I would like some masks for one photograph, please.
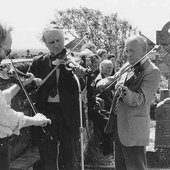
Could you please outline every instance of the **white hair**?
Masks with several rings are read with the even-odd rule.
[[[147,44],[147,40],[143,37],[139,35],[135,35],[130,37],[125,41],[125,44],[128,44],[126,43],[134,41],[140,44],[141,45],[142,45],[144,52],[147,52],[147,47],[148,49]]]
[[[47,26],[43,29],[41,41],[42,40],[44,43],[46,35],[49,35],[47,34],[53,31],[56,31],[62,35],[64,38],[64,33],[62,29],[54,25],[49,25]]]
[[[113,64],[111,60],[106,60],[108,59],[104,60],[100,63],[99,67],[100,70],[100,72],[102,68],[107,65],[110,64],[113,66]]]

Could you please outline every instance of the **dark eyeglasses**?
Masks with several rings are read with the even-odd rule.
[[[0,46],[0,48],[1,48],[5,51],[6,55],[6,56],[10,55],[10,54],[12,50],[10,49],[6,50],[4,47]]]

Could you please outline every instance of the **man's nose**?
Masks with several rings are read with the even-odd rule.
[[[55,40],[54,42],[54,46],[58,46],[59,42]]]
[[[125,58],[128,58],[130,56],[130,52],[125,52],[124,55]]]

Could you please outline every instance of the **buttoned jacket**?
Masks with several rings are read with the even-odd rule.
[[[63,117],[65,122],[67,126],[79,125],[79,104],[78,87],[77,83],[73,76],[72,72],[67,70],[64,65],[60,65],[60,72],[58,80],[58,90],[60,99],[60,103],[63,113]],[[29,72],[33,73],[35,77],[43,79],[47,76],[52,69],[51,66],[50,56],[51,55],[47,54],[46,55],[34,57],[33,62],[29,70]],[[46,103],[48,99],[50,92],[50,91],[55,83],[53,82],[56,81],[56,76],[55,71],[40,88],[36,96],[36,105],[39,111],[43,113],[44,109],[45,106],[46,108]]]

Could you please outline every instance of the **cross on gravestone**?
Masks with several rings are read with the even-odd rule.
[[[28,49],[26,51],[28,57],[30,54],[30,50]]]
[[[162,58],[162,61],[165,63],[168,68],[169,72],[168,81],[168,89],[170,89],[170,21],[164,25],[161,31],[156,31],[156,44],[159,44],[163,46],[164,51],[166,51],[166,56],[165,54]]]
[[[169,45],[170,43],[170,31],[169,33],[170,25],[170,20],[169,22],[165,24],[161,31],[156,31],[156,44],[167,45]]]

